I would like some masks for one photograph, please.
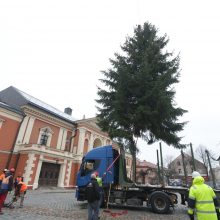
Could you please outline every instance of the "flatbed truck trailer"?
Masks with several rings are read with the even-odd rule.
[[[86,196],[85,191],[87,185],[90,181],[92,172],[93,174],[96,170],[99,173],[99,177],[103,177],[103,185],[102,187],[104,192],[103,195],[103,206],[110,205],[130,206],[135,207],[151,207],[154,212],[162,214],[167,213],[171,207],[174,207],[178,202],[178,197],[181,198],[181,204],[186,204],[189,189],[187,187],[154,185],[141,185],[134,183],[127,178],[125,161],[124,154],[115,149],[110,145],[104,146],[95,148],[90,151],[83,157],[81,166],[77,174],[77,178],[76,197],[78,201],[82,201],[86,200]],[[218,196],[220,196],[220,190],[215,190]]]

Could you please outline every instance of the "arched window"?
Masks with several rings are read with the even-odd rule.
[[[180,166],[181,165],[180,161],[177,161],[177,165]]]
[[[102,146],[102,143],[100,139],[98,138],[97,137],[94,141],[93,146],[93,148],[95,148],[99,146]]]

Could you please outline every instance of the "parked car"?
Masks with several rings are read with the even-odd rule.
[[[182,186],[182,180],[180,179],[170,179],[170,181],[169,185],[172,186]]]

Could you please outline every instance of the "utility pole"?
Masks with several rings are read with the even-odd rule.
[[[158,184],[160,184],[161,177],[160,176],[160,170],[159,159],[159,155],[158,150],[156,150],[157,154],[157,161],[158,175]]]
[[[205,151],[207,155],[209,165],[212,178],[213,183],[213,187],[216,188],[215,176],[214,175],[211,164],[209,155],[209,151],[207,150],[205,150]]]
[[[162,150],[162,146],[160,141],[159,146],[160,144],[160,149],[161,163],[161,169],[162,183],[163,188],[165,184],[164,181],[164,175],[163,162]]]
[[[182,159],[184,171],[185,181],[186,186],[188,186],[188,181],[186,167],[184,157],[185,157],[182,149],[181,151]]]
[[[195,163],[193,150],[192,145],[192,143],[190,143],[190,146],[192,159],[193,170],[196,171]]]

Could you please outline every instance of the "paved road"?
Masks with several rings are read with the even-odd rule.
[[[77,202],[74,197],[76,191],[72,190],[63,190],[58,189],[46,190],[41,190],[29,191],[26,196],[24,204],[24,208],[20,208],[18,203],[14,209],[3,208],[4,215],[0,215],[0,220],[87,220],[87,207],[86,203],[82,202]],[[159,215],[151,212],[150,209],[143,208],[137,209],[128,209],[121,207],[120,208],[110,207],[111,213],[116,215],[116,217],[112,217],[112,215],[108,212],[102,212],[107,210],[101,210],[102,220],[114,220],[112,219],[130,220],[188,220],[186,212],[186,207],[180,205],[174,209],[176,210],[171,210],[169,214],[163,215]],[[10,198],[10,194],[7,200],[7,202]]]

